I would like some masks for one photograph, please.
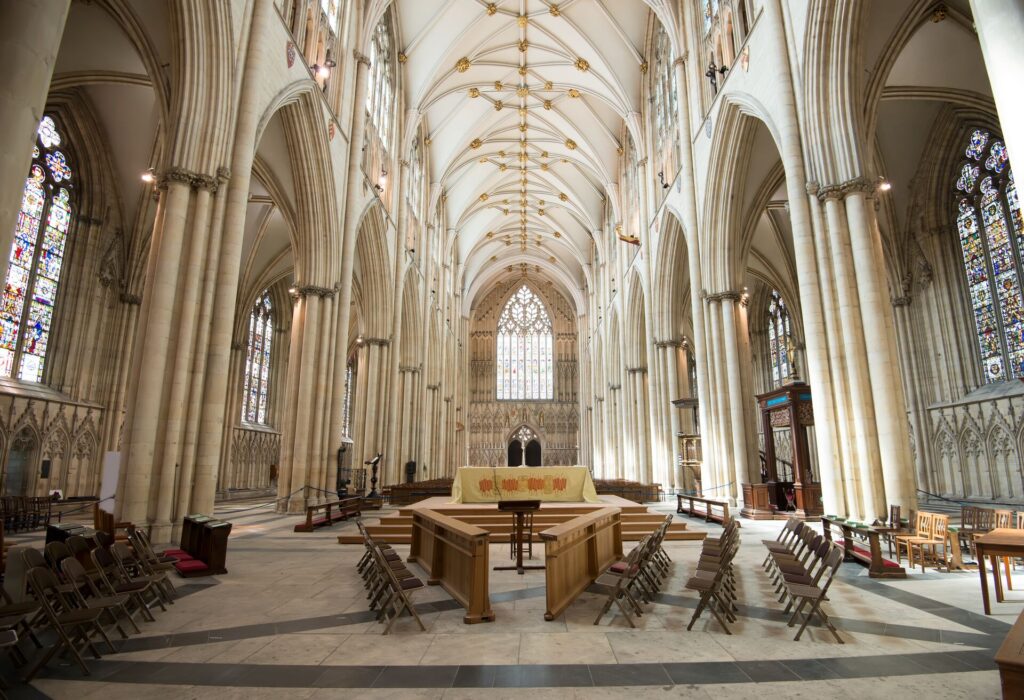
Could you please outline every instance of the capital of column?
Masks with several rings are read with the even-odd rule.
[[[430,384],[425,387],[429,391],[435,392],[439,390],[440,386],[439,384]]]
[[[805,187],[807,194],[817,197],[821,189],[820,184],[815,181],[810,181],[806,183]]]
[[[644,366],[637,366],[639,367],[626,368],[626,373],[632,375],[640,373],[645,375],[647,372],[647,368]]]
[[[684,51],[684,53],[673,61],[673,66],[683,66],[688,59],[688,51]]]
[[[613,384],[609,383],[607,388],[611,391],[617,391],[621,390],[621,384]]]
[[[315,296],[322,298],[333,298],[339,289],[337,285],[331,288],[323,287],[315,285],[304,285],[295,288],[295,294],[300,297]]]
[[[684,343],[683,339],[669,339],[665,340],[655,341],[655,347],[661,348],[672,347],[682,347]]]
[[[231,350],[241,351],[247,347],[246,343],[236,340],[231,343]]]
[[[353,55],[358,64],[362,64],[369,67],[371,63],[369,57],[362,53],[356,50],[353,50]]]
[[[364,338],[364,342],[368,345],[374,345],[384,347],[390,346],[390,340],[385,338],[370,338]]]
[[[868,196],[872,196],[876,189],[876,184],[865,177],[861,176],[842,182],[839,186],[844,196],[855,193],[860,193]]]
[[[894,307],[909,306],[912,300],[912,297],[908,295],[901,296],[892,298],[891,302]]]
[[[126,292],[122,292],[119,297],[119,300],[123,303],[127,305],[141,305],[142,301],[142,297],[139,295],[133,294]]]
[[[648,157],[644,157],[644,158],[639,161],[638,160],[637,167],[639,168],[646,167],[648,161]]]
[[[416,374],[421,371],[421,366],[400,366],[399,369],[400,373],[411,373]]]
[[[744,292],[733,290],[727,290],[719,293],[710,293],[704,292],[704,296],[705,300],[710,302],[726,300],[741,301],[744,296]]]
[[[818,188],[817,196],[820,201],[833,200],[837,200],[843,197],[844,193],[840,185],[829,185]]]

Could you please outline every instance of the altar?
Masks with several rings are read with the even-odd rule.
[[[511,500],[538,500],[545,502],[600,503],[589,469],[583,466],[541,467],[468,467],[459,468],[454,478],[452,488],[452,503],[492,503]]]

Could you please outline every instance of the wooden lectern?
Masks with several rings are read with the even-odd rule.
[[[498,501],[498,511],[512,512],[514,516],[514,536],[516,540],[516,564],[512,566],[496,566],[493,570],[516,570],[521,576],[527,569],[534,570],[545,569],[544,565],[536,565],[524,566],[523,561],[525,515],[536,511],[540,509],[541,501],[537,500],[518,500],[514,501]]]

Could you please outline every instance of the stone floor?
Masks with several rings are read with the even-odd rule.
[[[631,631],[622,616],[606,616],[598,627],[592,624],[602,599],[587,592],[558,620],[544,622],[544,572],[491,572],[491,594],[496,623],[463,625],[461,608],[440,588],[421,589],[412,595],[428,631],[420,633],[411,618],[401,619],[387,638],[367,611],[364,590],[353,568],[363,548],[336,544],[336,534],[355,525],[347,522],[308,535],[291,532],[296,519],[233,503],[217,513],[235,523],[229,547],[228,576],[177,581],[181,597],[171,609],[143,627],[143,634],[119,643],[120,652],[89,663],[94,673],[87,679],[66,662],[52,663],[30,687],[19,685],[8,696],[115,700],[119,698],[437,698],[524,697],[520,688],[530,687],[529,700],[548,698],[656,697],[733,698],[883,698],[925,693],[931,698],[999,698],[999,680],[992,655],[1024,606],[1024,593],[1012,592],[992,617],[982,617],[977,573],[915,573],[906,581],[883,582],[870,579],[858,564],[846,564],[831,591],[829,609],[846,643],[839,645],[823,628],[812,628],[796,643],[759,565],[764,555],[760,539],[776,535],[782,523],[744,521],[738,567],[742,611],[729,636],[705,615],[689,633],[685,630],[697,598],[682,588],[700,548],[697,542],[666,543],[675,569],[658,600]],[[492,564],[508,557],[508,545],[493,546]],[[690,519],[689,528],[720,530]]]

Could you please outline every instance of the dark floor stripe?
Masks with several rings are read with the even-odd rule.
[[[858,678],[953,673],[996,669],[990,654],[967,651],[774,661],[698,662],[619,664],[412,666],[340,666],[149,662],[109,660],[89,661],[92,676],[82,677],[76,667],[65,665],[45,668],[43,678],[122,683],[150,683],[228,687],[349,688],[396,688],[591,687],[691,685]]]

